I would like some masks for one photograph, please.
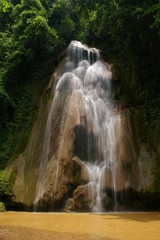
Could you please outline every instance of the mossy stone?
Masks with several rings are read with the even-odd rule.
[[[2,202],[0,202],[0,212],[5,212],[6,211],[5,204]]]

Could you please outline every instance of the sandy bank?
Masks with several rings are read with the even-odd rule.
[[[79,240],[83,239],[88,240],[94,239],[99,240],[126,240],[130,239],[143,240],[160,240],[160,213],[156,212],[156,213],[127,213],[99,214],[77,214],[56,213],[52,214],[42,213],[27,213],[9,212],[4,213],[0,213],[0,240],[40,240],[38,239],[45,240],[59,240],[57,239],[68,240],[72,239]]]

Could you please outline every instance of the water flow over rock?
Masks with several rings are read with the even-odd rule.
[[[23,161],[17,165],[17,174],[14,193],[17,199],[15,200],[29,205],[34,204],[34,211],[52,211],[65,209],[67,210],[100,212],[106,210],[113,210],[116,205],[122,202],[121,193],[127,188],[131,186],[135,188],[139,187],[139,175],[138,160],[128,112],[120,109],[117,103],[113,100],[112,85],[112,72],[110,66],[102,60],[98,49],[90,48],[76,41],[72,41],[68,48],[62,55],[62,59],[42,97],[37,120],[34,125],[28,146],[21,158]]]
[[[61,130],[62,131],[57,156],[55,168],[55,176],[50,196],[54,209],[54,203],[57,201],[60,177],[60,165],[63,160],[68,162],[70,157],[70,151],[75,151],[73,141],[70,137],[76,127],[80,127],[84,130],[76,134],[77,146],[76,150],[79,158],[83,163],[88,172],[89,178],[88,183],[88,193],[90,200],[88,203],[88,209],[95,211],[103,211],[102,198],[104,187],[107,183],[106,182],[105,173],[109,174],[110,178],[110,186],[116,193],[117,189],[117,170],[118,166],[117,153],[117,136],[120,130],[120,118],[117,107],[112,101],[112,73],[110,67],[100,59],[100,55],[98,50],[93,48],[89,48],[76,41],[72,41],[67,50],[64,63],[63,68],[55,73],[55,78],[57,78],[57,83],[53,99],[51,103],[46,126],[44,141],[42,149],[39,171],[41,172],[38,177],[36,190],[35,207],[39,207],[44,200],[45,190],[46,192],[46,180],[50,166],[48,162],[49,158],[49,153],[51,141],[52,127],[54,116],[57,112],[57,107],[60,101],[64,98],[63,103],[65,107],[62,111],[63,113],[60,120]]]

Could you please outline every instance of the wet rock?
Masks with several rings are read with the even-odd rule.
[[[80,158],[81,160],[86,161],[88,160],[93,162],[97,161],[98,158],[99,160],[99,154],[97,140],[95,135],[86,128],[87,127],[82,125],[78,124],[80,125],[76,125],[74,129],[75,136],[74,143],[74,154]]]
[[[73,166],[73,183],[79,185],[87,183],[90,181],[89,173],[85,164],[81,161],[80,160],[78,157],[74,157],[72,160]]]
[[[139,192],[132,188],[128,188],[124,193],[124,201],[125,209],[129,210],[131,209],[135,211],[155,211],[160,210],[160,204],[159,206],[160,200],[160,193],[158,192],[147,192],[139,191]]]
[[[102,197],[102,203],[105,210],[109,211],[113,211],[114,209],[114,201],[113,200],[107,193],[103,192]]]
[[[103,188],[104,190],[109,188],[110,189],[114,189],[114,187],[116,191],[121,191],[125,189],[125,181],[124,177],[123,170],[120,165],[119,167],[117,164],[117,168],[115,170],[115,175],[114,177],[116,178],[113,178],[112,174],[110,170],[111,169],[106,168],[104,172],[103,180],[102,185],[103,183]]]
[[[90,62],[93,63],[97,60],[97,56],[98,52],[95,48],[90,48],[90,49],[86,46],[81,44],[81,43],[76,41],[72,41],[69,46],[68,49],[69,51],[64,52],[68,54],[69,54],[71,59],[76,63],[78,63],[79,59],[79,55],[77,55],[77,51],[82,53],[80,54],[83,56],[83,60],[88,60],[88,58],[90,58]]]
[[[65,208],[66,213],[67,212],[71,212],[75,211],[75,203],[73,199],[74,198],[69,198],[66,203]]]
[[[50,205],[52,208],[52,210],[57,210],[62,207],[63,207],[66,199],[66,195],[68,194],[68,183],[70,176],[68,172],[66,175],[66,168],[69,169],[69,168],[70,167],[66,166],[66,162],[65,159],[59,161],[59,166],[58,163],[58,159],[57,159],[53,156],[48,165],[45,178],[40,180],[42,180],[43,185],[44,183],[43,188],[39,185],[39,189],[37,189],[37,193],[38,193],[35,200],[35,204],[38,208],[38,211],[44,210],[50,210]]]
[[[96,192],[94,187],[90,182],[89,184],[77,186],[79,187],[74,191],[73,196],[73,197],[75,204],[75,209],[78,211],[88,211],[92,210],[96,202]]]
[[[16,180],[12,190],[13,192],[14,197],[14,201],[23,201],[23,191],[20,190],[23,189],[24,183],[24,175],[25,163],[25,159],[22,153],[18,158],[17,160],[16,169],[15,167],[16,176]]]

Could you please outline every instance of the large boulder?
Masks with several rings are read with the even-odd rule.
[[[97,194],[94,187],[92,183],[89,183],[89,184],[77,186],[79,187],[74,191],[73,196],[74,201],[75,203],[75,207],[76,211],[88,211],[92,210],[95,205],[96,201],[96,198]]]
[[[75,203],[73,199],[74,198],[69,198],[66,203],[65,208],[66,213],[67,212],[71,212],[75,211]]]

